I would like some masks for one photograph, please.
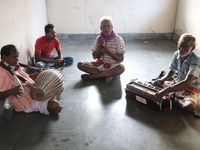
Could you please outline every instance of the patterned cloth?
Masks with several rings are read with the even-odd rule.
[[[122,38],[118,35],[116,33],[116,35],[112,40],[108,40],[106,43],[106,45],[110,51],[111,51],[116,54],[120,55],[125,53],[126,52],[124,42]],[[111,63],[109,64],[115,63],[119,63],[107,54],[106,53],[104,54],[100,57],[100,61],[101,59],[103,63]],[[93,52],[97,51],[98,41],[100,36],[98,36],[95,41],[93,46],[92,49]]]
[[[175,97],[176,97],[183,100],[184,101],[192,101],[196,104],[198,104],[198,102],[199,94],[194,92],[190,92],[186,90],[182,90],[184,91],[176,92],[175,93]]]
[[[87,65],[95,68],[101,71],[104,71],[115,68],[116,67],[121,64],[117,63],[109,64],[109,67],[108,67],[104,64],[106,63],[100,64],[97,65],[97,62],[85,62]]]
[[[98,44],[103,44],[103,41],[107,41],[106,42],[113,39],[116,35],[113,30],[110,35],[104,35],[103,32],[101,32],[99,37],[98,38]]]

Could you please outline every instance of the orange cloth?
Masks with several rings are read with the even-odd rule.
[[[9,96],[8,99],[13,107],[16,111],[24,111],[29,108],[33,100],[33,98],[31,96],[31,90],[29,86],[27,84],[20,81],[22,85],[24,90],[24,95],[19,98],[18,98],[14,96]],[[14,87],[14,78],[9,71],[5,70],[4,68],[0,67],[0,91],[5,91]],[[15,74],[21,76],[25,79],[32,84],[34,84],[34,81],[30,78],[28,74],[24,72],[20,69],[16,70],[18,71],[14,71]]]
[[[185,90],[187,91],[194,92],[200,94],[200,90],[197,89],[191,86],[190,86]]]

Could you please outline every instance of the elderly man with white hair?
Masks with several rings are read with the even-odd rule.
[[[97,37],[92,48],[92,52],[93,58],[97,60],[96,61],[90,62],[80,62],[76,65],[80,70],[86,72],[86,74],[82,74],[81,76],[82,80],[86,80],[98,78],[104,78],[106,79],[106,83],[109,83],[113,78],[113,77],[121,74],[124,72],[125,68],[121,63],[124,59],[124,53],[126,52],[124,42],[122,38],[113,31],[113,23],[111,17],[107,16],[105,16],[100,19],[100,25],[101,33]]]

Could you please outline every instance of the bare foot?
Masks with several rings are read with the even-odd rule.
[[[90,75],[88,74],[82,74],[81,77],[82,80],[88,80]]]
[[[106,80],[107,85],[108,84],[112,81],[113,77],[107,77]]]
[[[195,112],[193,112],[196,117],[200,117],[200,106],[198,105],[194,111]]]

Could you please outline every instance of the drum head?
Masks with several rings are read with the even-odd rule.
[[[41,101],[45,100],[45,93],[40,89],[34,89],[32,95],[33,93],[33,98],[36,100]]]

